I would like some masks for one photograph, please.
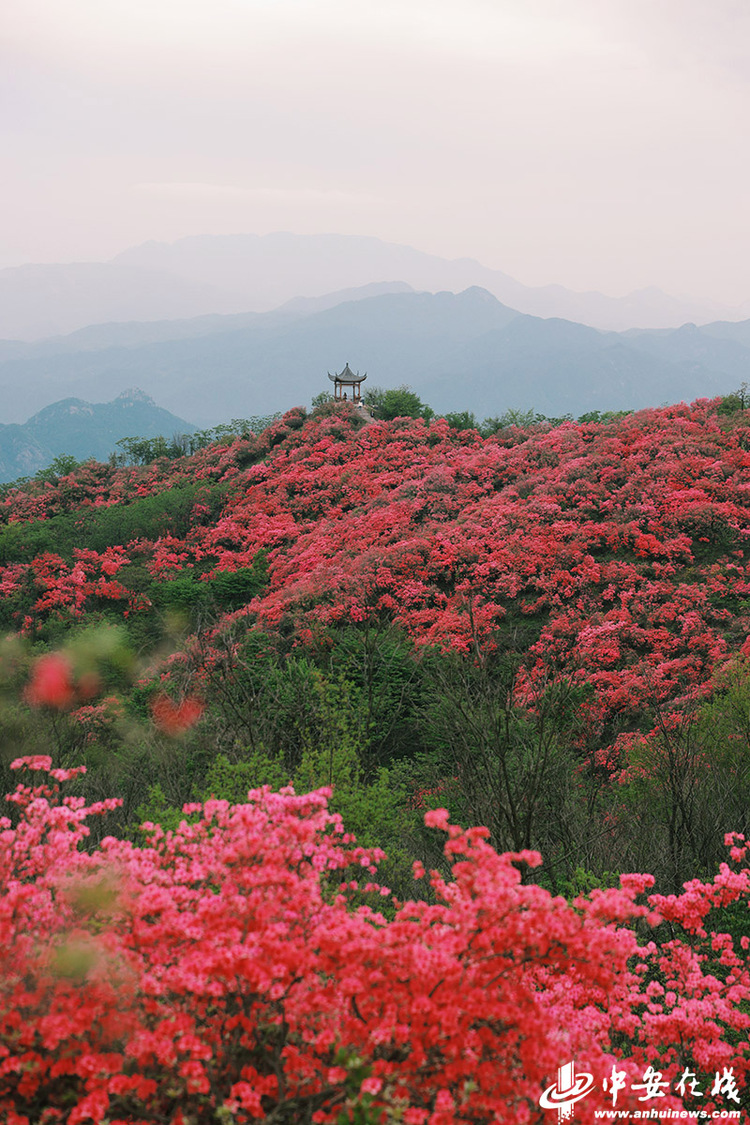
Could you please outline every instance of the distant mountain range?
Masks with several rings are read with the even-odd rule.
[[[167,409],[204,427],[238,416],[262,415],[303,403],[330,387],[325,373],[349,364],[368,373],[366,386],[410,384],[437,412],[470,409],[481,419],[511,408],[534,408],[548,415],[640,407],[727,393],[750,378],[750,321],[684,325],[676,330],[607,332],[562,319],[532,317],[505,306],[485,289],[473,287],[460,293],[356,292],[341,302],[342,293],[291,304],[270,313],[202,317],[171,322],[99,325],[68,336],[35,343],[0,343],[0,421],[22,421],[42,404],[70,396],[86,400],[115,397],[125,386],[139,386]]]
[[[123,252],[109,262],[21,266],[0,271],[0,338],[35,340],[105,322],[150,321],[214,314],[267,312],[283,304],[303,299],[314,300],[330,294],[375,285],[432,292],[460,292],[475,285],[485,289],[506,305],[530,315],[562,318],[609,330],[676,327],[687,321],[740,320],[750,316],[750,304],[736,309],[675,298],[655,288],[642,289],[618,299],[595,292],[579,293],[557,285],[529,288],[506,274],[467,258],[450,260],[370,237],[277,233],[268,235],[198,236],[167,243],[150,242]]]
[[[0,425],[0,482],[12,481],[22,476],[29,476],[46,467],[59,455],[71,455],[80,460],[94,458],[104,461],[116,449],[116,442],[126,437],[152,437],[194,432],[195,426],[156,406],[150,397],[135,388],[122,393],[113,402],[92,404],[77,398],[69,398],[49,405],[22,424]]]

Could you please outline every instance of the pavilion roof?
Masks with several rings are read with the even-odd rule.
[[[347,362],[341,373],[335,374],[328,372],[328,376],[331,381],[336,382],[350,384],[360,383],[367,378],[366,373],[361,375],[352,371]]]

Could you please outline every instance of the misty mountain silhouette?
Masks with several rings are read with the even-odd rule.
[[[529,315],[562,318],[609,330],[676,327],[687,321],[736,320],[750,313],[672,297],[651,286],[616,299],[596,292],[578,293],[559,285],[530,288],[504,273],[468,258],[448,259],[371,237],[347,235],[300,235],[283,233],[195,236],[168,243],[148,242],[124,251],[109,262],[21,266],[0,271],[0,338],[34,340],[104,322],[148,321],[216,314],[266,312],[292,302],[291,312],[303,311],[295,302],[308,301],[306,312],[321,311],[309,302],[338,295],[340,300],[352,298],[358,288],[360,297],[374,296],[379,288],[458,292],[479,285],[505,304]]]

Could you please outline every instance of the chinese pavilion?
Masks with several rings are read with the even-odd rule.
[[[335,374],[328,373],[328,377],[334,384],[334,400],[348,400],[356,404],[361,404],[360,384],[367,378],[366,373],[362,375],[353,372],[347,362],[342,372]]]

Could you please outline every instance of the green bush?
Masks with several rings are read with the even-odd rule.
[[[0,530],[0,563],[30,561],[39,554],[51,552],[67,558],[71,556],[73,548],[84,544],[90,549],[101,552],[112,546],[125,545],[135,539],[155,540],[169,534],[183,539],[194,522],[192,515],[196,500],[207,501],[214,515],[223,501],[227,486],[219,485],[207,490],[204,484],[197,482],[179,485],[159,493],[108,507],[53,516],[49,519],[7,525]]]
[[[430,406],[422,402],[418,395],[407,384],[396,388],[387,389],[372,387],[364,393],[364,402],[378,420],[389,421],[399,417],[405,417],[422,418],[428,422],[434,417],[434,413]]]
[[[207,580],[202,580],[192,571],[172,579],[153,584],[148,591],[152,602],[159,607],[190,612],[202,607],[207,608],[212,606],[224,610],[236,609],[246,604],[261,592],[268,582],[267,551],[261,550],[255,555],[251,567],[241,568],[234,571],[220,571]]]
[[[477,429],[477,423],[474,413],[466,410],[461,412],[453,412],[443,415],[451,428],[460,431]]]

